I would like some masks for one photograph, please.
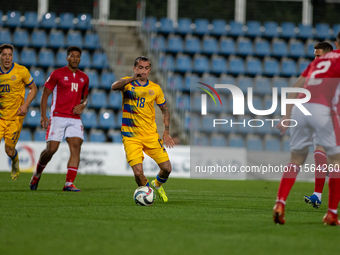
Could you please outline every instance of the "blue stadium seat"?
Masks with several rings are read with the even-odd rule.
[[[51,73],[55,70],[57,69],[53,67],[49,67],[46,72],[46,76],[47,78],[50,77]]]
[[[215,86],[213,85],[218,83],[218,81],[217,77],[216,77],[212,75],[208,74],[209,75],[205,75],[201,78],[201,82],[209,85],[213,87]]]
[[[292,59],[285,59],[285,58],[281,60],[281,75],[286,76],[293,76],[297,75],[297,73],[296,62]]]
[[[84,110],[81,115],[81,119],[84,127],[87,128],[97,128],[98,126],[97,114],[96,114],[95,110],[91,109],[84,109]]]
[[[172,33],[174,32],[174,28],[172,20],[164,17],[163,17],[159,19],[161,20],[160,21],[161,25],[159,29],[158,30],[159,33],[167,34]]]
[[[220,84],[225,84],[236,85],[236,81],[234,77],[230,76],[221,76],[220,80]],[[227,90],[226,91],[228,92],[225,92],[229,94],[229,91]]]
[[[68,65],[67,64],[67,59],[66,61],[67,55],[67,51],[64,49],[59,49],[56,55],[56,65],[59,67]]]
[[[256,77],[255,80],[255,87],[254,92],[257,94],[261,95],[272,94],[272,89],[271,80],[269,78],[263,77]]]
[[[211,72],[217,74],[226,73],[227,71],[227,62],[225,58],[221,56],[213,56],[211,59]]]
[[[81,56],[81,60],[79,64],[79,68],[82,69],[86,68],[86,67],[90,68],[91,66],[91,59],[90,54],[87,50],[83,50]]]
[[[110,108],[117,109],[121,109],[122,107],[122,96],[120,92],[111,91],[108,97],[108,105]]]
[[[312,26],[310,25],[304,25],[301,23],[298,25],[299,29],[299,33],[297,35],[298,38],[307,39],[312,39],[314,37],[312,29]]]
[[[169,52],[174,53],[182,52],[183,50],[183,41],[181,37],[177,35],[176,36],[170,35],[168,38],[167,42],[167,46],[166,50]]]
[[[91,22],[92,18],[92,15],[90,14],[84,13],[86,14],[78,14],[77,17],[78,21],[76,25],[76,28],[79,29],[83,30],[87,30],[92,28]]]
[[[189,53],[193,54],[196,53],[200,53],[201,49],[200,40],[198,37],[192,36],[188,36],[185,38],[184,47],[184,51],[185,53]]]
[[[209,60],[206,56],[200,55],[195,55],[193,59],[193,71],[200,73],[209,72],[210,69],[210,65]]]
[[[20,63],[25,66],[27,67],[29,66],[36,65],[37,63],[36,57],[36,53],[34,49],[26,48],[25,48],[21,51],[20,56]]]
[[[36,85],[39,86],[43,86],[45,82],[46,78],[45,80],[45,73],[43,69],[39,68],[31,68],[30,71],[30,73],[32,76]]]
[[[298,73],[301,74],[307,67],[311,62],[310,60],[304,59],[299,59],[298,62]]]
[[[71,46],[77,46],[81,48],[82,48],[83,42],[82,35],[80,31],[69,31],[66,36],[66,44],[68,47]]]
[[[278,77],[274,77],[272,81],[273,83],[273,87],[279,88],[278,89],[278,93],[280,96],[281,92],[281,88],[289,87],[289,85],[287,79],[288,78]]]
[[[97,51],[93,53],[92,58],[92,67],[94,67],[98,69],[107,68],[109,67],[108,60],[106,55],[105,52],[104,52]]]
[[[107,100],[105,91],[101,90],[95,90],[95,89],[91,91],[90,96],[90,103],[91,107],[96,108],[94,109],[106,108],[107,106]]]
[[[34,135],[34,141],[39,142],[45,142],[46,140],[46,130],[40,129],[42,128],[39,128],[35,130]]]
[[[230,56],[229,59],[228,64],[229,68],[228,73],[230,73],[234,75],[243,74],[245,73],[244,62],[242,58],[238,57],[236,57]]]
[[[170,89],[178,91],[179,90],[184,90],[183,82],[183,78],[182,75],[178,74],[172,74],[168,75],[167,83],[167,87]]]
[[[274,58],[270,58],[266,57],[263,62],[264,62],[263,67],[264,65],[264,74],[268,76],[280,75],[280,71],[279,62]]]
[[[262,34],[260,29],[261,27],[261,23],[258,21],[247,21],[247,28],[248,28],[247,32],[247,36],[252,37],[262,36],[260,35]]]
[[[245,146],[245,142],[243,137],[239,135],[230,135],[229,137],[229,141],[228,145],[231,147],[242,148]]]
[[[338,36],[337,35],[340,31],[340,24],[333,24],[332,28],[333,30],[333,34],[332,38],[334,39]]]
[[[2,21],[4,14],[3,16],[3,12],[4,11],[0,10],[0,27],[4,26],[3,25],[3,19]]]
[[[46,47],[47,45],[47,35],[45,31],[43,30],[36,30],[32,32],[31,37],[31,44],[32,46],[37,48]]]
[[[216,147],[226,147],[227,143],[227,141],[225,137],[226,136],[220,135],[213,135],[211,138],[211,146]]]
[[[250,134],[254,134],[255,132],[255,128],[251,127],[248,125],[248,121],[249,121],[254,118],[249,115],[242,115],[244,116],[239,116],[236,121],[237,122],[241,124],[237,124],[233,125],[232,129],[238,133],[240,133],[244,135]],[[245,107],[245,110],[246,114],[250,114],[248,107]]]
[[[227,35],[226,34],[226,21],[224,20],[219,19],[215,19],[213,20],[212,21],[213,29],[211,30],[211,34],[217,36]]]
[[[116,80],[115,74],[111,72],[102,72],[101,76],[100,77],[100,87],[106,89],[111,89],[111,86]]]
[[[253,48],[252,41],[248,38],[243,38],[241,37],[237,39],[237,50],[238,54],[242,55],[243,56],[248,56],[253,54]]]
[[[272,136],[267,136],[269,137],[265,137],[264,143],[265,151],[281,151],[281,142],[279,138]]]
[[[283,151],[288,152],[290,152],[290,139],[288,137],[284,137],[282,140],[282,143]]]
[[[246,74],[253,76],[257,75],[261,75],[263,71],[262,68],[262,63],[260,59],[252,57],[247,57],[246,59],[245,66],[246,70]]]
[[[171,55],[160,55],[159,64],[159,68],[164,69],[162,70],[167,70],[171,71],[174,70],[175,66],[175,61],[173,56]]]
[[[13,45],[20,47],[29,46],[29,34],[27,30],[25,29],[16,29],[14,33],[13,34]]]
[[[20,18],[21,16],[21,12],[19,11],[9,11],[6,13],[7,17],[6,25],[9,27],[20,27],[21,23]]]
[[[199,146],[209,146],[210,142],[209,144],[209,140],[207,136],[202,134],[198,134],[200,135],[195,135],[194,138],[194,145]]]
[[[10,44],[12,43],[11,34],[10,30],[6,28],[4,29],[0,29],[0,45],[3,44]]]
[[[165,51],[166,47],[166,41],[164,37],[165,36],[159,35],[157,36],[152,36],[150,42],[150,49],[154,51]]]
[[[101,143],[106,142],[106,136],[103,130],[99,130],[91,129],[89,133],[89,140],[90,142],[94,142]]]
[[[99,79],[98,72],[95,70],[91,69],[87,69],[86,71],[84,70],[87,75],[88,75],[89,79],[89,88],[98,88],[99,86]]]
[[[38,55],[38,61],[40,66],[45,67],[54,66],[55,62],[55,58],[54,53],[51,49],[41,49]]]
[[[198,75],[196,74],[186,74],[184,80],[184,88],[187,90],[194,91],[197,86],[196,86],[198,81],[199,82],[200,80]]]
[[[32,135],[30,129],[26,128],[23,128],[21,131],[20,136],[20,141],[32,141]]]
[[[224,55],[229,55],[236,54],[236,50],[235,41],[231,38],[221,38],[220,43],[220,53]]]
[[[31,103],[30,106],[35,107],[40,107],[40,101],[42,94],[43,89],[39,89],[38,88],[37,93],[35,97]],[[25,100],[26,100],[29,90],[27,89],[25,92]],[[31,72],[30,72],[31,74],[33,73]]]
[[[196,93],[192,96],[191,96],[190,100],[191,106],[190,105],[191,112],[200,112],[201,110],[201,95],[200,93]]]
[[[330,38],[330,28],[329,24],[325,23],[318,23],[315,25],[316,31],[315,37],[321,40],[325,40]]]
[[[26,124],[31,127],[35,127],[40,126],[40,110],[37,108],[30,108],[27,113],[25,119],[26,117]]]
[[[49,35],[49,46],[53,48],[63,48],[65,45],[65,38],[64,33],[60,30],[52,30]]]
[[[55,28],[56,26],[56,13],[52,12],[48,13],[46,13],[43,17],[40,24],[42,28],[48,29]]]
[[[200,35],[204,35],[209,34],[209,30],[208,28],[209,24],[209,20],[208,19],[198,18],[200,19],[196,19],[194,23],[195,23],[196,26],[194,30],[193,31],[194,34]]]
[[[185,95],[177,95],[175,101],[176,99],[175,104],[177,109],[182,110],[189,110],[190,108],[190,100],[189,96]]]
[[[314,52],[314,46],[317,42],[318,41],[311,40],[307,40],[306,45],[306,56],[312,58],[314,58],[315,57]]]
[[[265,23],[264,21],[264,26],[265,30],[263,35],[266,37],[273,38],[273,37],[277,37],[278,35],[278,26],[277,22],[271,21],[266,21]]]
[[[278,39],[274,39],[272,43],[272,52],[274,56],[279,57],[283,57],[288,55],[287,46],[286,42],[282,40]]]
[[[14,47],[13,56],[13,62],[15,63],[19,63],[19,54],[17,49],[15,48]]]
[[[270,45],[268,41],[263,39],[257,39],[255,40],[254,51],[255,55],[261,56],[262,57],[266,56],[270,56],[271,52],[270,51]]]
[[[253,96],[252,101],[252,103],[251,101],[253,107],[257,110],[261,110],[265,109],[263,107],[263,103],[262,99],[258,96]],[[246,110],[245,108],[247,114],[251,113],[250,112],[248,105],[247,103],[247,105]],[[256,133],[258,129],[256,128],[252,128],[254,129],[254,133]],[[255,122],[250,125],[257,123],[255,124],[260,124],[254,121]]]
[[[216,38],[214,37],[204,37],[202,43],[202,52],[206,54],[217,54],[218,52],[218,43]]]
[[[156,32],[157,30],[156,24],[157,22],[157,18],[152,16],[151,16],[144,18],[143,23],[143,28],[142,26],[143,30],[144,30],[148,32]]]
[[[244,34],[243,30],[243,26],[242,23],[237,22],[233,20],[229,22],[230,30],[228,31],[228,35],[230,35],[236,37],[242,36]]]
[[[247,94],[247,91],[248,87],[252,87],[252,88],[254,87],[254,83],[253,78],[244,76],[240,76],[235,80],[237,80],[237,84],[240,89],[241,89],[243,93]]]
[[[263,149],[263,144],[262,140],[259,136],[255,135],[251,135],[247,137],[246,142],[246,146],[247,150],[252,151],[262,151]]]
[[[116,120],[117,125],[116,128],[119,129],[121,128],[122,124],[122,111],[119,111],[117,115],[117,122]]]
[[[72,13],[64,12],[66,13],[61,13],[59,17],[60,18],[60,22],[58,23],[58,27],[62,29],[69,30],[67,29],[72,29],[74,27],[73,20],[75,17],[73,13]]]
[[[34,28],[39,26],[37,15],[37,12],[33,11],[28,11],[24,13],[25,21],[24,19],[23,25],[24,27],[29,28]]]
[[[97,33],[93,33],[87,32],[84,37],[84,44],[83,46],[88,49],[94,50],[100,48],[100,42],[99,37]]]
[[[305,50],[304,45],[301,41],[293,39],[289,41],[289,56],[294,57],[304,57],[305,55]]]
[[[178,26],[176,32],[180,34],[190,34],[192,29],[191,30],[191,26],[192,20],[189,18],[179,18],[178,21]]]
[[[108,129],[113,128],[116,126],[115,120],[116,118],[115,113],[111,110],[104,109],[99,112],[99,127],[104,129]]]
[[[296,37],[295,28],[295,24],[292,22],[282,22],[281,25],[282,30],[281,35],[281,37],[286,38],[292,38]]]
[[[116,131],[111,129],[111,130],[108,131],[108,136],[112,139],[113,143],[122,143],[122,136],[120,131]]]
[[[177,70],[179,72],[187,72],[192,70],[192,63],[191,58],[187,55],[177,55],[176,60],[176,66],[175,70]]]

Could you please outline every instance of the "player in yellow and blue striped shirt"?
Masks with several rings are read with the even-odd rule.
[[[5,141],[5,148],[6,154],[12,159],[12,167],[11,176],[13,180],[17,179],[20,172],[19,167],[19,160],[17,151],[15,147],[19,138],[24,118],[27,112],[27,108],[34,98],[37,92],[37,88],[32,77],[26,67],[13,63],[13,54],[14,46],[7,44],[0,45],[0,57],[1,61],[0,72],[0,143],[3,137]],[[25,102],[25,86],[31,89],[30,90]]]
[[[128,163],[129,163],[133,170],[136,182],[138,186],[149,186],[148,180],[145,176],[143,170],[143,160],[144,158],[143,151],[154,160],[159,165],[160,169],[156,179],[150,184],[154,187],[162,201],[167,202],[168,198],[162,186],[167,180],[171,171],[171,166],[167,152],[163,145],[163,139],[168,148],[173,148],[174,142],[169,134],[170,116],[166,103],[162,89],[158,84],[154,83],[148,79],[151,69],[151,61],[147,58],[143,56],[137,58],[134,63],[134,77],[125,77],[117,81],[112,84],[112,90],[117,90],[121,91],[123,99],[122,107],[123,109],[121,133]],[[163,120],[165,128],[162,140],[158,134],[155,119],[155,112],[154,105],[155,101],[161,110],[163,115]]]

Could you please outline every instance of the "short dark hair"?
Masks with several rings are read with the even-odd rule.
[[[151,68],[151,61],[149,60],[150,59],[144,56],[140,56],[136,58],[134,62],[134,67],[136,67],[137,66],[139,61],[141,60],[142,61],[148,61],[150,65]]]
[[[329,43],[325,41],[317,43],[314,45],[314,49],[321,49],[325,52],[323,53],[329,53],[327,52],[333,51],[333,46]]]
[[[14,49],[14,46],[10,44],[2,44],[0,47],[0,55],[4,49],[11,49],[13,53]]]
[[[67,56],[69,56],[70,52],[73,51],[78,51],[80,54],[81,56],[82,52],[82,51],[80,47],[76,46],[71,46],[67,48]]]

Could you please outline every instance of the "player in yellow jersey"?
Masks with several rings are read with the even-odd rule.
[[[19,138],[24,118],[27,112],[28,107],[36,95],[37,89],[32,77],[26,67],[13,63],[13,54],[14,46],[7,44],[0,45],[0,56],[1,60],[0,73],[0,143],[3,137],[5,141],[5,148],[6,154],[12,159],[12,165],[11,176],[13,180],[17,179],[20,172],[19,167],[19,162],[18,153],[15,147]],[[30,90],[25,102],[25,86],[31,89]]]
[[[112,90],[117,90],[121,91],[123,99],[122,107],[123,109],[121,132],[127,160],[133,170],[136,182],[138,186],[149,186],[148,180],[144,174],[143,169],[143,160],[144,158],[143,151],[157,163],[160,169],[156,179],[150,183],[154,187],[162,201],[167,202],[168,198],[162,186],[167,180],[171,171],[171,166],[167,152],[163,145],[164,140],[167,147],[172,148],[175,144],[169,134],[170,116],[166,103],[162,89],[158,84],[154,83],[148,79],[151,69],[151,61],[146,57],[142,56],[137,58],[134,63],[134,77],[125,77],[117,81],[112,84]],[[163,141],[160,137],[157,132],[157,127],[155,121],[155,112],[154,105],[155,101],[162,111],[165,129],[163,134]]]

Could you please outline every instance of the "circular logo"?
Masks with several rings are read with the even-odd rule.
[[[154,91],[153,90],[149,90],[149,94],[152,95],[154,95]]]
[[[16,75],[12,75],[11,78],[12,81],[15,81],[16,79]]]

